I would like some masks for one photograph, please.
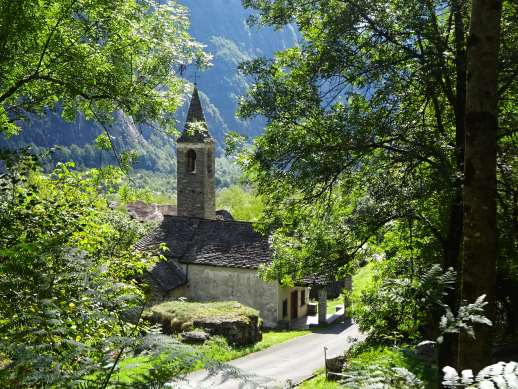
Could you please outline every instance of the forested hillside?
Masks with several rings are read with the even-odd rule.
[[[239,63],[257,56],[271,56],[275,51],[296,45],[298,37],[293,27],[289,26],[280,31],[247,27],[246,20],[251,12],[244,9],[239,0],[218,0],[207,2],[191,0],[181,0],[180,3],[188,7],[191,21],[191,33],[193,37],[207,46],[206,51],[213,55],[212,66],[204,71],[198,70],[196,66],[189,66],[183,73],[183,77],[191,84],[184,95],[184,105],[175,115],[178,130],[182,129],[193,81],[197,79],[206,116],[212,136],[215,138],[220,155],[218,159],[219,175],[218,185],[223,186],[236,180],[237,168],[221,156],[221,151],[224,146],[224,135],[231,130],[253,137],[261,132],[262,123],[257,120],[244,122],[235,118],[238,99],[244,94],[248,85],[237,69]],[[95,139],[104,131],[99,125],[81,115],[71,122],[64,121],[58,114],[48,113],[39,117],[32,115],[30,120],[22,124],[23,131],[10,139],[0,138],[0,145],[15,148],[31,145],[34,151],[39,152],[51,147],[55,148],[52,158],[58,161],[75,161],[79,167],[96,167],[116,162],[112,151],[100,151],[95,144]],[[119,152],[130,149],[137,151],[139,156],[134,169],[157,173],[175,173],[176,167],[174,145],[174,138],[159,129],[153,129],[143,126],[137,126],[126,116],[118,115],[116,124],[110,129],[110,133]],[[161,181],[160,175],[156,175],[157,180]]]

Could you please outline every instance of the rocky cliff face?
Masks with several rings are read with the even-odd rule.
[[[243,122],[234,117],[239,97],[245,93],[249,83],[237,72],[238,63],[259,56],[272,56],[274,52],[297,44],[298,36],[295,30],[290,27],[280,31],[247,27],[246,20],[251,12],[242,7],[240,0],[182,0],[178,2],[189,8],[191,16],[191,33],[197,39],[207,45],[207,51],[214,55],[213,67],[197,76],[202,101],[210,130],[216,141],[217,147],[220,151],[224,144],[224,134],[231,130],[253,137],[260,133],[262,125],[261,121]],[[54,157],[59,160],[76,160],[80,166],[90,167],[114,161],[110,155],[101,155],[93,146],[94,139],[102,132],[99,127],[81,117],[72,123],[64,123],[58,114],[50,113],[40,118],[34,117],[25,125],[22,134],[9,140],[0,139],[0,146],[18,147],[30,144],[43,148],[59,145],[63,147]],[[166,136],[141,128],[137,129],[129,119],[121,117],[118,127],[112,131],[120,148],[130,148],[138,150],[144,156],[137,167],[142,169],[171,172],[175,171],[174,141]],[[186,113],[186,106],[176,114],[181,129]],[[190,67],[184,75],[188,81],[193,82],[195,69]]]

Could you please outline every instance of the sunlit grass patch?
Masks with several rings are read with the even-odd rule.
[[[194,371],[203,368],[206,361],[223,362],[227,362],[254,352],[260,351],[295,338],[312,333],[308,330],[301,330],[297,331],[271,331],[263,332],[263,337],[261,341],[249,346],[243,347],[231,347],[223,337],[214,337],[207,341],[201,345],[192,346],[193,352],[198,355],[198,359],[193,365],[190,371]],[[146,356],[128,357],[121,361],[118,373],[118,379],[123,383],[131,383],[135,377],[141,376],[145,374],[157,364],[161,361],[165,360],[166,354],[158,356]]]

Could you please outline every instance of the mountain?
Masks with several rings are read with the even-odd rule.
[[[244,122],[237,119],[234,115],[239,97],[247,91],[248,83],[236,70],[240,62],[259,56],[272,56],[274,52],[297,44],[298,36],[294,28],[288,27],[281,31],[251,28],[245,24],[250,12],[242,7],[240,0],[181,0],[177,1],[189,8],[191,16],[191,34],[199,41],[207,45],[207,51],[214,55],[213,66],[204,72],[197,72],[196,78],[209,128],[215,140],[220,156],[224,143],[224,135],[230,130],[252,137],[260,133],[262,124],[259,120]],[[21,134],[8,140],[0,139],[0,146],[14,148],[30,145],[37,151],[48,147],[59,146],[59,150],[54,153],[54,160],[75,160],[80,167],[92,167],[114,162],[114,156],[109,153],[99,151],[95,146],[95,138],[103,132],[96,124],[79,116],[73,123],[65,123],[58,114],[49,112],[42,117],[31,117],[29,121],[23,124],[23,130]],[[144,128],[137,128],[129,118],[119,115],[119,124],[111,131],[118,149],[136,149],[140,156],[136,168],[143,170],[166,173],[174,173],[176,169],[175,162],[174,140],[159,131],[151,131]],[[178,128],[182,128],[187,109],[185,105],[177,112]],[[195,68],[189,67],[183,76],[192,83],[195,77]],[[185,96],[186,105],[190,96]]]
[[[262,125],[259,121],[251,122],[242,122],[235,118],[235,113],[239,96],[244,95],[249,85],[245,79],[237,71],[238,63],[260,56],[270,57],[277,51],[297,45],[299,37],[295,29],[290,26],[280,31],[275,31],[271,29],[260,29],[247,27],[246,21],[252,12],[243,8],[240,0],[181,0],[180,2],[189,8],[191,12],[191,34],[198,40],[207,45],[207,50],[214,55],[213,67],[198,76],[198,87],[205,93],[215,110],[214,114],[219,114],[223,121],[223,126],[218,126],[216,122],[210,127],[214,136],[219,143],[222,138],[222,132],[230,129],[253,137],[260,133]],[[192,73],[186,76],[192,80]]]

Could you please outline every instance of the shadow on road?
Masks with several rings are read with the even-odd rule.
[[[310,328],[310,329],[312,333],[323,334],[338,334],[345,330],[353,325],[352,321],[348,319],[347,318],[345,322],[334,323],[326,326],[321,326],[313,328]]]

